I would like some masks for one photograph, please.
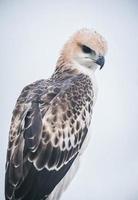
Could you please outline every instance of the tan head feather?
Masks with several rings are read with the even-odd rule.
[[[65,44],[61,52],[61,55],[57,63],[57,67],[58,66],[62,63],[67,64],[72,62],[73,57],[81,51],[80,46],[80,45],[84,45],[88,46],[88,47],[93,49],[97,54],[104,56],[106,54],[107,50],[107,44],[105,40],[100,34],[93,30],[85,28],[82,29],[78,31],[74,34],[71,37]]]

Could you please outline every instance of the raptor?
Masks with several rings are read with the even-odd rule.
[[[93,107],[95,103],[97,94],[97,88],[95,78],[95,72],[97,68],[102,68],[104,64],[104,57],[107,50],[107,45],[105,40],[100,34],[93,30],[87,29],[81,29],[72,35],[70,39],[65,44],[62,50],[56,65],[55,70],[51,77],[48,79],[39,80],[27,86],[22,90],[21,94],[17,100],[13,114],[9,134],[9,140],[7,154],[5,181],[5,196],[6,200],[58,200],[63,192],[67,187],[77,171],[82,154],[89,140],[88,138],[89,134],[88,129],[90,124],[93,111]]]

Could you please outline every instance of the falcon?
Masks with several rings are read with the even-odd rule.
[[[95,72],[97,68],[102,68],[104,64],[104,56],[107,50],[107,45],[105,40],[100,34],[93,30],[89,29],[81,29],[72,35],[69,40],[65,43],[58,60],[54,72],[50,78],[39,80],[27,86],[22,90],[21,94],[17,100],[13,114],[9,134],[9,140],[7,154],[5,180],[5,196],[6,200],[59,200],[63,192],[68,186],[78,169],[80,158],[89,141],[88,137],[89,137],[88,129],[90,124],[97,93],[97,88],[95,78]]]

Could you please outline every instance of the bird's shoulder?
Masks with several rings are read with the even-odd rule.
[[[76,92],[81,93],[83,92],[84,95],[92,91],[92,84],[91,79],[86,75],[82,74],[74,75],[66,74],[64,75],[59,75],[57,76],[55,75],[48,79],[42,79],[34,82],[24,87],[20,95],[17,100],[17,106],[18,104],[27,103],[25,104],[35,101],[40,101],[40,104],[42,100],[46,101],[47,103],[49,102],[57,95],[61,96],[60,97],[66,93],[70,93],[75,96]]]

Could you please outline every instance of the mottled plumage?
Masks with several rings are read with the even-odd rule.
[[[64,59],[65,58],[64,53],[58,61],[56,69],[54,73],[50,79],[37,81],[25,87],[18,99],[14,110],[10,128],[8,149],[7,154],[6,172],[5,181],[5,195],[7,200],[41,200],[45,199],[54,200],[59,199],[61,193],[67,186],[69,181],[65,178],[71,176],[71,168],[73,174],[77,168],[75,164],[76,162],[78,166],[78,159],[80,156],[84,142],[87,136],[88,128],[90,124],[93,106],[96,94],[93,81],[88,74],[82,72],[70,62],[66,63]]]

